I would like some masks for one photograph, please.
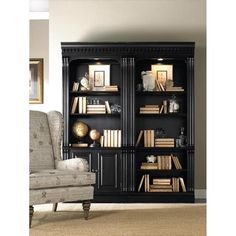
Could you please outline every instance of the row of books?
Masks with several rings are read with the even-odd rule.
[[[150,182],[150,175],[148,174],[144,174],[141,178],[141,180],[138,189],[138,191],[139,193],[143,185],[144,192],[180,192],[180,185],[181,187],[183,192],[186,192],[186,187],[184,181],[185,180],[181,177],[175,178],[176,177],[170,178],[154,178],[152,179],[153,183],[151,185]]]
[[[180,91],[184,91],[185,90],[181,87],[175,86],[169,86],[167,87],[165,86],[156,79],[157,89],[159,91],[178,91],[176,92]]]
[[[104,130],[103,132],[103,136],[100,137],[100,141],[101,147],[121,147],[121,130]]]
[[[154,130],[140,130],[135,146],[138,147],[141,141],[143,136],[143,143],[144,147],[174,147],[175,145],[175,143],[174,138],[154,138],[155,132]]]
[[[182,166],[180,162],[178,157],[172,154],[170,155],[158,155],[157,158],[157,162],[151,163],[146,162],[142,162],[140,169],[143,170],[171,170],[173,167],[174,165],[175,169],[182,169]]]
[[[168,112],[168,105],[167,100],[163,100],[163,104],[161,106],[157,105],[153,104],[155,105],[148,105],[148,104],[143,107],[140,107],[139,110],[139,114],[163,114],[161,113],[167,114]]]
[[[138,138],[135,145],[137,147],[139,145],[143,135],[144,137],[144,147],[154,147],[154,130],[140,130],[140,132],[138,136]]]
[[[81,96],[77,97],[72,97],[71,115],[77,112],[80,114],[107,114],[105,113],[111,114],[111,110],[110,105],[108,101],[105,101],[105,104],[88,104],[88,101],[86,97]]]

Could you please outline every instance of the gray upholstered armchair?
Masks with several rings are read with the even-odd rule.
[[[63,128],[63,118],[60,112],[54,111],[47,113],[36,111],[30,111],[30,193],[30,228],[33,214],[33,205],[49,203],[53,203],[53,210],[56,211],[57,205],[58,202],[77,201],[82,201],[85,219],[87,219],[90,207],[90,201],[93,199],[94,187],[90,185],[95,184],[95,174],[88,171],[88,163],[83,158],[77,158],[65,160],[61,160],[61,144]]]

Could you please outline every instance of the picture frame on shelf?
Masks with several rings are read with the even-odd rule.
[[[94,91],[100,91],[104,90],[104,86],[110,85],[110,65],[102,65],[98,64],[100,65],[89,65],[89,80],[90,86],[93,92]]]
[[[159,83],[164,84],[166,83],[167,79],[167,71],[165,70],[166,71],[157,70],[156,72],[156,76]]]
[[[32,104],[42,104],[43,102],[43,58],[30,58],[29,63],[29,103]]]
[[[153,64],[155,65],[151,65],[151,70],[153,74],[156,78],[158,82],[162,84],[164,87],[167,80],[173,80],[173,65],[161,64]]]
[[[104,87],[105,85],[105,71],[94,71],[94,87]]]

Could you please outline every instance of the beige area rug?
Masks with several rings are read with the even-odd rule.
[[[30,230],[30,236],[147,236],[206,236],[206,204],[92,204],[89,220],[85,221],[83,217],[83,213],[81,204],[58,204],[58,212],[51,212],[52,205],[48,204],[49,205],[35,206],[35,212],[33,217],[32,226]]]

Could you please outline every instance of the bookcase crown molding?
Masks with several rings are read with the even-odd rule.
[[[194,51],[195,43],[191,42],[177,43],[179,42],[173,43],[169,42],[151,43],[91,43],[78,43],[64,42],[61,43],[62,47],[62,53],[63,57],[71,56],[69,57],[78,56],[80,57],[87,56],[85,57],[98,55],[102,57],[107,56],[112,56],[135,57],[143,56],[154,57],[176,58],[189,57],[194,57]]]

